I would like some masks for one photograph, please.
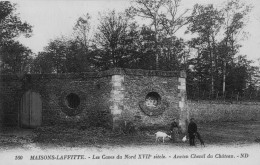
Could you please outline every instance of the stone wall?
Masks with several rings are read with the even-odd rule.
[[[185,108],[186,96],[186,87],[185,74],[177,72],[173,72],[144,70],[136,70],[115,68],[110,70],[96,73],[60,74],[38,74],[26,75],[22,77],[12,76],[8,75],[0,77],[1,89],[0,110],[4,115],[2,123],[7,126],[19,126],[20,114],[20,103],[23,96],[28,90],[39,94],[42,101],[42,126],[50,125],[65,124],[69,127],[86,127],[90,125],[101,124],[114,129],[120,127],[120,124],[131,121],[140,126],[167,125],[171,123],[174,117],[180,119],[181,125],[185,128],[184,122],[187,118],[187,113]],[[73,108],[69,106],[68,96],[79,100],[79,105]],[[147,106],[146,98],[150,99],[155,97],[156,106]]]
[[[260,120],[260,104],[252,103],[235,103],[231,104],[229,103],[191,102],[186,100],[186,76],[185,72],[173,72],[142,70],[136,70],[115,68],[107,71],[95,73],[63,74],[46,74],[26,75],[22,77],[18,77],[14,75],[4,75],[0,76],[0,129],[2,125],[9,126],[19,126],[20,121],[20,105],[21,99],[27,91],[32,91],[37,93],[41,96],[42,104],[42,126],[50,125],[65,124],[69,127],[86,127],[90,125],[103,126],[115,129],[122,126],[121,123],[132,122],[138,126],[162,126],[169,125],[175,117],[178,119],[181,127],[185,131],[187,121],[190,117],[194,117],[198,122],[227,121],[250,120]],[[69,108],[67,99],[70,94],[76,95],[80,101],[79,105],[74,108]]]
[[[95,78],[79,79],[53,79],[46,83],[45,86],[44,94],[41,94],[44,96],[43,111],[43,125],[60,124],[66,124],[69,126],[87,126],[94,123],[99,114],[105,112],[109,113],[109,103],[108,99],[110,96],[111,87],[110,86],[110,81],[111,77],[110,76],[106,77]],[[66,98],[71,92],[79,96],[80,100],[80,105],[73,110],[66,105]]]
[[[155,76],[148,77],[140,76],[126,75],[124,85],[126,90],[125,91],[124,107],[123,116],[126,120],[134,120],[135,117],[140,119],[140,124],[146,126],[155,125],[153,124],[159,125],[163,125],[168,124],[173,121],[173,118],[179,118],[179,107],[178,88],[177,90],[178,82],[178,78],[155,77]],[[147,94],[151,92],[155,92],[159,94],[161,98],[162,104],[167,104],[165,108],[157,111],[163,111],[163,113],[159,115],[152,115],[150,116],[144,113],[140,107],[141,102],[144,102]]]
[[[6,76],[1,76],[1,88],[0,109],[3,114],[1,117],[3,121],[0,123],[6,126],[19,126],[19,119],[20,102],[25,92],[30,90],[40,94],[42,101],[42,121],[43,125],[66,124],[71,126],[88,125],[95,119],[93,118],[106,113],[110,113],[109,104],[110,106],[109,100],[111,89],[111,74],[96,74],[88,73],[86,74],[61,74],[27,75],[21,79],[16,76],[4,75]],[[79,96],[80,100],[80,105],[74,109],[69,108],[66,104],[66,98],[71,92]]]
[[[120,75],[114,77],[113,84],[117,84],[115,88],[114,93],[112,98],[117,98],[118,102],[115,107],[114,107],[119,114],[121,114],[121,120],[125,122],[134,122],[136,126],[146,127],[147,126],[162,126],[169,125],[173,120],[175,118],[179,119],[184,131],[185,131],[185,121],[187,118],[187,110],[180,106],[184,106],[186,101],[186,80],[186,75],[178,72],[149,71],[139,70],[121,70]],[[158,105],[153,107],[146,106],[146,100],[149,95],[153,97],[158,97]]]
[[[206,122],[227,121],[238,121],[243,120],[241,121],[256,120],[260,120],[260,103],[248,103],[244,102],[232,103],[213,103],[205,101],[203,102],[193,102],[189,101],[187,104],[190,113],[190,117],[192,117],[196,119],[196,121],[201,122]]]
[[[0,110],[1,115],[0,117],[2,122],[1,125],[4,125],[13,126],[18,124],[18,113],[17,109],[19,108],[19,96],[21,95],[19,91],[21,91],[23,87],[23,83],[15,76],[3,76],[1,77],[0,86]]]

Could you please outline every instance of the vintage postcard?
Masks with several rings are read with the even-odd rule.
[[[258,49],[260,45],[260,2],[256,0],[247,1],[242,0],[72,0],[14,0],[9,1],[0,1],[0,164],[10,165],[15,164],[83,164],[200,164],[213,164],[260,165],[260,58]]]

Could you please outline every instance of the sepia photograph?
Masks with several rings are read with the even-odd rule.
[[[0,0],[0,165],[30,165],[39,164],[58,165],[77,164],[81,165],[94,164],[171,164],[190,165],[213,164],[260,165],[260,9],[260,0],[87,0],[16,0],[4,1]]]

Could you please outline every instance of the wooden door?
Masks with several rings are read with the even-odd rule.
[[[27,91],[23,96],[21,100],[21,111],[20,115],[21,115],[20,119],[21,123],[21,126],[25,128],[34,128],[42,125],[42,103],[41,99],[40,94],[31,91]]]

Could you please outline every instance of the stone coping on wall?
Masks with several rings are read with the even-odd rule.
[[[83,78],[81,79],[90,78],[97,78],[115,75],[126,75],[145,76],[150,76],[169,77],[186,77],[186,73],[184,71],[178,72],[180,71],[170,71],[152,70],[132,69],[117,68],[113,68],[105,71],[95,72],[89,72],[75,73],[71,73],[51,74],[25,74],[22,78],[26,77],[28,78],[29,77],[33,79],[52,79],[56,78],[61,79],[68,79]],[[2,81],[17,80],[19,79],[17,75],[0,75],[0,80]]]

